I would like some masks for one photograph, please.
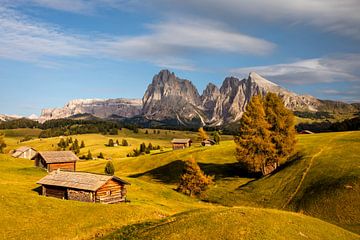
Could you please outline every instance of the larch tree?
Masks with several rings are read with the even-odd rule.
[[[3,136],[5,135],[1,134],[0,135],[0,153],[3,153],[4,152],[4,148],[7,146],[5,142]]]
[[[209,139],[209,137],[207,133],[203,128],[204,127],[200,127],[198,130],[199,135],[201,139],[201,140],[205,140]]]
[[[184,169],[182,174],[180,178],[179,187],[178,185],[177,191],[189,196],[195,196],[199,195],[208,188],[209,185],[213,183],[213,177],[205,175],[198,165],[194,158],[190,158],[192,159],[186,161]]]
[[[277,94],[273,93],[268,93],[265,97],[264,102],[264,106],[266,118],[267,122],[271,125],[270,129],[271,133],[271,139],[275,146],[275,160],[278,165],[284,163],[294,151],[296,143],[296,139],[295,136],[296,132],[295,127],[295,119],[294,115],[292,111],[286,108],[281,98]]]
[[[253,96],[246,108],[246,110],[240,121],[240,128],[238,136],[235,137],[236,149],[236,157],[242,168],[246,170],[248,173],[255,174],[265,174],[265,167],[273,163],[275,150],[274,145],[271,140],[271,134],[270,130],[271,126],[266,120],[265,113],[261,96]]]

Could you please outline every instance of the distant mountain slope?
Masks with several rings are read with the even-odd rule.
[[[163,70],[155,76],[145,93],[143,100],[144,105],[143,109],[143,113],[146,118],[154,120],[177,119],[179,123],[198,122],[204,125],[220,125],[230,123],[240,119],[245,110],[247,104],[254,95],[260,94],[264,95],[268,92],[273,92],[279,94],[284,100],[286,106],[293,110],[297,110],[316,111],[321,104],[317,99],[311,96],[298,95],[283,88],[278,85],[267,80],[252,71],[247,79],[240,80],[235,77],[227,77],[224,81],[220,89],[210,83],[206,88],[200,97],[195,87],[190,81],[178,78],[167,70]]]
[[[142,104],[140,99],[124,99],[121,98],[117,99],[81,99],[73,100],[66,104],[63,108],[43,109],[39,121],[42,122],[53,119],[65,118],[80,114],[90,114],[96,117],[102,118],[106,118],[114,114],[119,116],[126,117],[132,117],[141,113]]]
[[[154,76],[145,93],[142,99],[109,99],[105,100],[99,99],[86,99],[72,100],[62,108],[44,109],[39,119],[41,122],[52,119],[65,118],[79,114],[90,114],[96,117],[123,120],[136,118],[134,123],[142,122],[147,123],[154,121],[167,125],[174,125],[190,127],[207,126],[222,126],[232,124],[240,119],[246,108],[246,107],[252,96],[259,94],[264,95],[269,92],[273,92],[282,97],[286,106],[291,110],[305,112],[314,112],[319,111],[328,112],[336,114],[348,113],[352,114],[358,112],[360,108],[358,104],[351,104],[326,100],[319,100],[312,96],[306,95],[300,95],[290,91],[266,79],[252,71],[247,78],[241,79],[234,77],[226,77],[220,88],[211,83],[209,83],[201,95],[191,81],[177,77],[175,74],[167,70],[162,70]],[[144,119],[139,122],[139,117]]]

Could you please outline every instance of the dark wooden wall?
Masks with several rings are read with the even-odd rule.
[[[63,170],[75,171],[76,169],[76,162],[67,162],[65,163],[51,163],[47,164],[47,169],[49,172],[59,169],[59,168]]]
[[[42,187],[42,191],[43,195],[50,197],[53,197],[63,199],[67,199],[67,192],[66,188],[54,186],[47,186],[43,185]]]
[[[96,202],[107,203],[113,203],[120,202],[125,200],[125,196],[122,195],[122,190],[124,187],[124,185],[114,180],[109,180],[109,181],[96,191]]]

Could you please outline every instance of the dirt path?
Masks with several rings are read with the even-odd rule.
[[[307,167],[303,173],[300,181],[295,190],[291,195],[286,202],[282,207],[282,209],[286,208],[291,202],[299,191],[305,179],[313,164],[315,158],[316,158],[322,154],[323,152],[335,138],[342,137],[345,135],[350,134],[350,132],[349,132],[345,134],[341,134],[340,136],[335,136],[330,139],[320,150],[320,151],[315,154],[311,157],[310,162]]]

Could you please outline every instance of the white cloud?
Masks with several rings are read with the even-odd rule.
[[[160,66],[191,70],[195,68],[190,59],[190,54],[199,53],[203,51],[257,55],[268,54],[274,49],[275,45],[267,41],[232,31],[223,25],[211,22],[197,21],[164,22],[147,26],[149,30],[147,34],[135,36],[112,36],[94,35],[88,36],[69,33],[56,26],[43,23],[30,18],[12,9],[0,7],[0,57],[49,65],[56,64],[55,57],[77,57],[81,56],[110,58],[117,59],[131,59],[150,62]]]
[[[231,69],[230,72],[237,74],[245,75],[252,71],[257,72],[262,75],[278,82],[283,82],[295,84],[331,83],[334,82],[360,82],[360,54],[348,54],[346,55],[342,55],[330,57],[319,58],[302,60],[291,63],[270,65],[264,66],[244,67]]]
[[[159,8],[168,13],[175,14],[192,14],[199,17],[215,19],[234,24],[241,21],[256,21],[260,20],[268,23],[272,21],[287,25],[302,24],[316,26],[322,31],[334,32],[355,38],[360,40],[360,5],[358,0],[287,0],[273,0],[269,1],[263,0],[221,0],[223,1],[213,0],[180,1],[174,0],[150,0],[146,1],[135,1],[134,6],[139,7],[146,5],[155,11]]]
[[[89,54],[89,50],[87,46],[89,44],[87,40],[75,35],[70,35],[65,33],[56,27],[33,21],[15,11],[6,8],[0,7],[0,57],[31,62],[38,62],[47,57],[68,57]]]

